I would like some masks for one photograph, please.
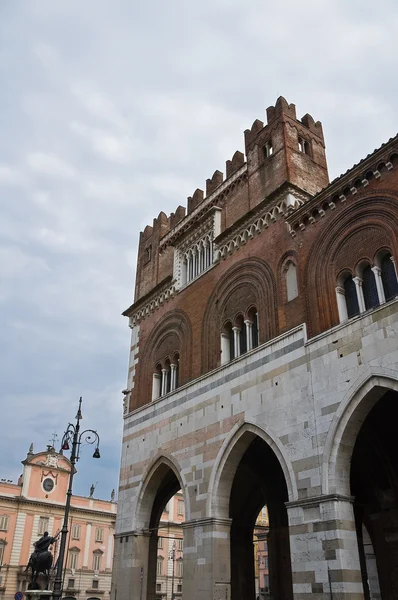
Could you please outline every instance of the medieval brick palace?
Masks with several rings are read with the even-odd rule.
[[[184,600],[254,600],[253,526],[262,506],[267,505],[269,516],[268,548],[270,597],[274,600],[329,600],[398,599],[398,457],[396,444],[398,423],[398,289],[396,263],[398,256],[398,137],[393,138],[329,184],[322,125],[307,114],[297,120],[295,106],[281,97],[267,112],[267,124],[257,120],[245,134],[245,155],[238,150],[226,164],[226,176],[217,170],[206,183],[206,193],[199,189],[169,217],[162,212],[140,235],[134,304],[124,312],[132,331],[128,384],[125,393],[124,427],[112,592],[112,600],[156,600],[156,573],[159,518],[167,501],[181,488],[185,505],[182,596]]]

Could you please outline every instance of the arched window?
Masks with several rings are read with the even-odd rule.
[[[395,297],[398,293],[398,286],[397,275],[395,269],[395,267],[391,253],[388,253],[383,256],[380,263],[382,284],[384,290],[385,298],[387,301]]]
[[[153,372],[152,393],[152,400],[154,400],[160,397],[161,396],[162,380],[162,372],[161,365],[159,364],[157,365],[156,366],[154,374]]]
[[[235,339],[235,346],[237,350],[236,355],[239,356],[247,352],[247,338],[246,325],[242,315],[239,315],[236,321],[234,331],[236,332]]]
[[[229,320],[225,325],[221,334],[221,365],[226,364],[234,358],[234,332],[232,326],[232,324]]]
[[[171,368],[170,361],[168,358],[165,362],[165,365],[163,370],[164,382],[164,387],[162,395],[168,394],[171,390]]]
[[[157,576],[162,576],[163,574],[163,563],[164,559],[162,556],[158,556],[157,559]]]
[[[369,264],[363,268],[362,273],[362,285],[364,301],[366,310],[375,307],[379,305],[379,298],[374,273]]]
[[[358,314],[359,314],[359,306],[356,288],[352,275],[350,273],[345,279],[343,285],[344,292],[348,318],[350,318]]]
[[[258,314],[256,307],[252,307],[248,313],[248,320],[249,324],[248,329],[248,348],[251,349],[256,348],[259,344]]]
[[[179,354],[175,352],[171,365],[170,364],[171,372],[171,391],[173,391],[177,389],[179,384],[178,385],[179,365]]]
[[[285,271],[286,291],[287,297],[287,301],[291,301],[298,296],[297,271],[296,265],[291,261],[286,264]]]

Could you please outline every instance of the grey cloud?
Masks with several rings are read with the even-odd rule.
[[[324,125],[331,179],[397,132],[395,60],[394,43],[398,33],[398,14],[393,0],[375,4],[369,0],[311,0],[279,2],[218,0],[190,3],[183,0],[136,2],[124,1],[39,0],[22,5],[6,2],[0,9],[0,74],[3,85],[0,106],[2,133],[0,141],[0,291],[2,356],[0,366],[2,415],[7,410],[9,419],[0,423],[1,473],[18,475],[19,462],[32,439],[38,448],[45,446],[53,429],[60,433],[74,414],[76,401],[82,393],[85,399],[85,423],[97,426],[104,440],[103,459],[95,463],[84,457],[75,488],[83,494],[95,473],[99,495],[109,495],[109,487],[117,487],[121,424],[121,390],[125,387],[129,338],[127,324],[120,314],[133,300],[133,272],[139,231],[161,211],[171,212],[217,169],[222,170],[237,148],[243,150],[243,132],[256,118],[265,119],[265,110],[280,94],[296,104],[299,117],[308,111]]]

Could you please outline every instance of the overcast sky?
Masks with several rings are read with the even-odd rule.
[[[281,94],[296,105],[299,118],[307,112],[323,122],[331,180],[398,131],[396,57],[398,14],[396,0],[376,2],[365,0],[203,0],[194,3],[189,0],[1,0],[0,5],[0,197],[1,201],[0,244],[1,362],[0,478],[16,478],[31,440],[37,451],[44,449],[53,431],[61,435],[68,422],[74,418],[80,394],[84,399],[84,426],[98,429],[101,439],[101,461],[91,460],[92,448],[85,448],[73,491],[87,495],[90,484],[98,481],[96,496],[109,498],[112,488],[117,488],[122,420],[122,390],[126,384],[129,338],[128,322],[120,313],[132,303],[138,233],[162,210],[170,213],[209,178],[216,168],[225,172],[225,163],[237,149],[243,150],[243,132],[257,118],[264,120],[265,110]]]

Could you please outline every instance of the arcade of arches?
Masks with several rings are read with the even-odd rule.
[[[187,520],[184,524],[184,587],[173,585],[174,598],[211,598],[291,600],[304,597],[296,591],[310,584],[315,598],[363,598],[367,600],[398,599],[398,467],[395,430],[398,419],[398,391],[384,389],[376,395],[373,389],[360,403],[361,410],[355,412],[347,423],[341,442],[344,446],[341,463],[348,471],[349,490],[346,497],[325,498],[325,502],[343,502],[344,507],[338,518],[341,530],[333,531],[330,507],[327,520],[315,517],[323,514],[312,507],[312,531],[322,555],[316,558],[327,575],[323,582],[315,582],[302,567],[304,557],[315,553],[309,545],[304,524],[297,526],[297,503],[289,501],[289,490],[282,465],[271,446],[250,428],[238,437],[226,456],[219,462],[218,475],[214,480],[213,514],[211,518],[192,518],[194,508],[191,498],[187,508]],[[170,461],[163,463],[160,459],[141,495],[141,517],[145,525],[140,534],[144,541],[138,553],[142,568],[142,597],[147,600],[170,600],[167,594],[159,594],[160,586],[156,584],[161,515],[168,501],[180,489],[183,476]],[[268,506],[269,524],[267,530],[269,590],[256,584],[257,573],[253,533],[259,513],[264,505]],[[352,594],[330,594],[342,577],[342,556],[346,550],[350,552],[352,565],[358,560],[358,577],[352,569]],[[208,570],[214,571],[209,590]]]

